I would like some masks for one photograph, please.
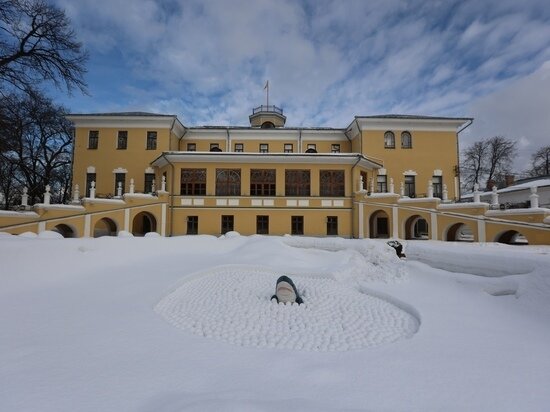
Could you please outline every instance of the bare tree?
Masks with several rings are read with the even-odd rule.
[[[51,81],[58,87],[64,86],[70,93],[75,87],[86,93],[86,85],[82,77],[86,71],[85,66],[88,56],[79,42],[75,40],[76,36],[64,11],[51,4],[41,0],[0,0],[0,92],[8,84],[20,90],[27,91],[43,81]]]
[[[485,189],[490,190],[493,185],[504,181],[504,176],[510,172],[516,151],[516,143],[502,136],[496,136],[491,138],[475,142],[470,146],[464,150],[461,163],[462,181],[463,187],[467,190],[472,190],[475,183],[480,184],[485,181]]]
[[[532,163],[532,167],[528,172],[532,177],[541,176],[546,176],[550,175],[550,146],[545,146],[537,150],[531,157]]]
[[[52,103],[52,101],[40,94],[33,92],[31,94],[11,95],[0,104],[0,111],[5,115],[6,131],[10,145],[9,149],[0,153],[0,163],[6,165],[16,165],[11,170],[10,178],[13,182],[13,186],[27,186],[30,204],[40,200],[47,184],[51,185],[57,195],[57,201],[64,201],[68,195],[66,179],[70,172],[72,145],[72,125],[66,118],[66,110]]]

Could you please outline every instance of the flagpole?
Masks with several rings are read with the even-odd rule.
[[[267,91],[266,96],[267,94],[267,109],[265,110],[269,111],[269,79],[266,84]]]

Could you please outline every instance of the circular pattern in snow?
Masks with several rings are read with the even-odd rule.
[[[218,339],[237,345],[315,351],[342,351],[372,347],[410,337],[418,330],[419,322],[413,315],[382,299],[364,294],[331,279],[318,279],[291,275],[305,304],[280,304],[270,299],[274,292],[276,280],[281,274],[262,269],[237,266],[226,266],[198,274],[185,282],[158,303],[154,310],[174,326],[201,336]]]

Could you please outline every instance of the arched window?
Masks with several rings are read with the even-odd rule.
[[[240,169],[216,169],[216,196],[240,196],[241,188],[241,173]]]
[[[389,131],[386,131],[384,135],[384,147],[387,148],[395,148],[395,136],[393,132]]]
[[[411,132],[405,131],[401,133],[401,147],[404,148],[412,148],[412,137],[410,133]]]

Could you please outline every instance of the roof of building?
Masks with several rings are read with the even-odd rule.
[[[395,119],[416,120],[473,120],[473,118],[461,117],[451,117],[429,116],[419,115],[397,114],[381,114],[383,115],[359,116],[355,116],[355,118],[362,118],[369,119],[367,118],[378,119]]]
[[[84,116],[88,117],[92,116],[103,117],[108,116],[115,117],[119,116],[130,117],[177,117],[176,115],[164,114],[145,112],[136,111],[134,112],[117,112],[95,113],[73,113],[69,116]]]

